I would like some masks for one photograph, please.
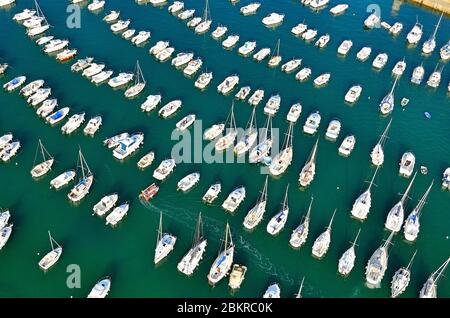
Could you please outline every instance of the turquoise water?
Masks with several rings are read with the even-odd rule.
[[[44,78],[61,106],[69,106],[75,111],[86,111],[87,118],[101,113],[105,123],[95,138],[87,138],[80,131],[69,137],[43,123],[17,93],[0,92],[0,134],[12,131],[22,144],[22,149],[12,162],[0,165],[1,181],[0,206],[11,210],[14,229],[12,237],[0,254],[0,295],[4,297],[85,297],[97,280],[106,274],[112,277],[111,297],[231,297],[225,279],[213,289],[208,285],[206,276],[219,248],[226,222],[230,224],[236,246],[235,262],[248,266],[247,277],[235,297],[260,297],[271,282],[279,282],[283,297],[292,297],[305,275],[304,297],[388,297],[391,277],[400,266],[405,266],[417,248],[418,252],[413,266],[411,283],[403,296],[415,298],[429,274],[449,256],[449,193],[439,190],[442,173],[449,165],[450,105],[446,87],[450,77],[446,65],[439,89],[411,85],[409,81],[413,67],[423,62],[428,77],[438,61],[438,50],[449,38],[450,19],[444,18],[437,36],[437,48],[431,57],[421,57],[420,47],[406,48],[405,38],[418,16],[424,27],[423,41],[429,36],[438,18],[436,14],[405,3],[395,12],[388,1],[380,3],[382,19],[390,23],[401,20],[405,29],[394,39],[384,29],[364,30],[362,26],[369,1],[349,1],[350,8],[343,16],[333,17],[325,10],[315,13],[302,6],[299,1],[263,1],[257,15],[245,17],[239,14],[239,7],[251,1],[243,1],[234,6],[223,0],[210,1],[213,28],[220,23],[241,36],[240,43],[254,38],[258,47],[273,46],[281,38],[281,54],[285,61],[295,56],[303,58],[303,66],[312,67],[313,76],[327,71],[333,73],[330,83],[322,89],[313,88],[312,80],[300,84],[290,75],[237,55],[237,49],[226,51],[207,34],[199,36],[167,12],[167,7],[140,6],[132,1],[108,0],[104,11],[97,15],[81,9],[81,29],[67,29],[66,1],[42,0],[40,4],[52,26],[51,33],[60,38],[68,38],[81,57],[93,56],[115,71],[132,71],[138,58],[148,85],[139,99],[125,100],[122,91],[113,91],[106,85],[96,87],[79,75],[70,72],[70,64],[60,64],[44,54],[24,33],[24,29],[11,20],[13,14],[32,6],[32,1],[19,0],[12,10],[0,10],[0,58],[12,65],[2,82],[23,73],[30,79]],[[153,182],[152,171],[160,161],[169,156],[176,141],[169,140],[176,121],[192,111],[207,126],[227,118],[233,94],[225,98],[214,89],[227,75],[240,74],[240,85],[265,88],[266,94],[280,93],[283,103],[273,123],[283,134],[287,127],[285,116],[291,104],[300,100],[303,106],[302,114],[294,130],[294,160],[282,178],[269,178],[268,201],[265,219],[253,233],[246,232],[242,225],[243,217],[254,204],[265,177],[257,166],[246,164],[178,164],[174,174],[163,183],[150,208],[142,206],[137,197],[140,190]],[[406,210],[408,214],[432,180],[436,182],[423,213],[421,232],[416,243],[408,245],[398,233],[390,250],[389,266],[380,289],[370,289],[365,286],[365,266],[372,253],[389,234],[383,229],[386,216],[409,181],[398,176],[398,163],[402,154],[410,149],[417,157],[416,166],[427,165],[429,174],[417,176]],[[411,100],[405,110],[396,107],[389,139],[385,147],[385,164],[378,174],[371,212],[367,221],[362,224],[348,217],[351,206],[374,171],[368,157],[389,119],[379,117],[378,103],[394,83],[390,70],[404,56],[407,63],[407,70],[397,85],[396,100],[406,97]],[[215,75],[209,88],[203,93],[193,87],[194,79],[189,79],[166,63],[161,64],[148,55],[148,47],[163,39],[168,39],[178,52],[191,50],[203,59],[205,67]],[[72,206],[67,199],[68,187],[57,192],[49,189],[49,181],[63,171],[76,166],[79,145],[96,177],[91,192],[80,205]],[[307,114],[317,109],[322,113],[316,176],[311,187],[303,191],[296,186],[299,171],[304,164],[317,137],[308,137],[301,132]],[[190,247],[198,211],[203,213],[208,246],[203,260],[194,275],[188,278],[177,272],[176,265]],[[110,10],[120,10],[122,18],[130,18],[132,28],[151,30],[152,39],[145,49],[134,47],[120,37],[112,34],[101,18]],[[111,192],[118,192],[122,201],[131,200],[130,213],[116,229],[107,228],[102,219],[91,216],[92,207],[101,197]],[[102,143],[102,139],[123,131],[141,131],[145,133],[144,148],[123,163],[116,161]],[[147,94],[161,92],[164,103],[179,97],[184,105],[176,117],[162,121],[155,112],[145,115],[138,109]],[[179,237],[173,253],[157,268],[152,264],[160,209],[164,214],[164,229]],[[43,179],[34,182],[29,173],[39,137],[56,159],[53,171]],[[290,234],[305,213],[312,195],[315,199],[308,242],[297,252],[288,246]],[[270,237],[265,230],[266,223],[279,208],[287,183],[291,184],[289,196],[290,215],[284,230],[278,237]],[[326,48],[321,50],[291,35],[290,28],[304,20],[321,34],[330,33],[331,40]],[[311,245],[327,224],[335,207],[337,212],[333,226],[332,242],[326,257],[320,261],[311,257]],[[360,227],[361,231],[355,268],[346,279],[337,274],[337,262]],[[47,229],[63,247],[65,252],[57,265],[44,275],[36,264],[49,248]],[[230,191],[240,184],[247,187],[247,198],[233,216],[226,213],[219,207]],[[187,194],[176,192],[176,182],[195,169],[201,172],[200,184]],[[200,197],[216,179],[222,182],[223,190],[214,206],[204,206]],[[344,136],[351,133],[357,136],[357,145],[349,159],[338,156],[337,149]],[[272,31],[264,27],[260,20],[271,11],[285,12],[286,17],[282,25]],[[81,289],[69,289],[66,285],[68,264],[78,264],[81,269]],[[338,117],[343,125],[339,140],[335,143],[323,139],[328,122]],[[362,98],[353,106],[346,105],[343,100],[346,90],[356,82],[363,86]],[[155,150],[156,160],[148,170],[138,171],[136,161],[149,150]],[[245,126],[251,111],[247,103],[236,102],[237,125]],[[373,71],[370,64],[377,52],[389,53],[389,60],[382,72]],[[354,45],[346,58],[339,57],[336,52],[340,43],[350,37]],[[354,56],[362,46],[372,46],[373,53],[367,62],[358,62]],[[450,281],[444,278],[439,285],[439,297],[450,297]],[[202,12],[204,1],[186,0],[186,7]],[[257,111],[258,126],[263,126],[265,119],[261,104]],[[422,115],[426,110],[433,115],[429,121]]]

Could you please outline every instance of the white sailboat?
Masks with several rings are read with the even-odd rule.
[[[36,0],[35,1],[36,13],[35,17],[37,17],[41,19],[40,25],[34,27],[27,30],[27,35],[31,37],[33,37],[43,33],[47,31],[50,27],[49,23],[48,22]]]
[[[296,295],[295,294],[295,298],[302,298],[302,294],[301,294],[303,287],[305,277],[303,277],[298,291]]]
[[[309,230],[310,216],[312,204],[314,200],[312,196],[311,199],[308,210],[304,218],[297,228],[295,229],[294,230],[292,234],[289,242],[292,247],[295,248],[299,248],[305,243],[309,233]]]
[[[174,235],[167,233],[163,233],[162,226],[162,210],[160,213],[160,221],[158,231],[157,241],[157,245],[155,250],[154,263],[157,264],[163,259],[168,256],[168,255],[173,249],[177,239]]]
[[[284,227],[286,223],[289,213],[288,197],[289,183],[286,188],[286,190],[281,210],[275,215],[274,215],[268,223],[266,229],[269,234],[273,235],[277,235]]]
[[[233,145],[235,140],[237,136],[237,132],[236,123],[234,115],[234,103],[233,101],[231,108],[229,116],[226,122],[229,120],[229,127],[227,133],[223,136],[218,139],[215,144],[215,150],[218,151],[222,151],[228,148]]]
[[[392,239],[395,233],[391,232],[388,238],[372,255],[367,264],[366,269],[366,282],[371,286],[379,286],[383,278],[388,265],[388,249]]]
[[[50,243],[51,245],[51,251],[46,254],[39,262],[38,264],[41,269],[45,271],[46,271],[55,264],[56,264],[62,254],[63,250],[61,246],[55,241],[51,235],[50,231],[48,231]],[[56,247],[54,245],[55,243]]]
[[[268,62],[269,67],[274,67],[278,66],[281,62],[282,61],[282,57],[280,55],[280,39],[278,39],[276,47],[273,54]]]
[[[428,40],[423,43],[422,49],[422,53],[427,54],[431,54],[434,50],[436,46],[436,34],[440,24],[443,14],[442,12],[436,26],[432,34]]]
[[[352,208],[351,213],[351,215],[357,219],[362,220],[366,220],[367,216],[370,211],[371,203],[371,188],[375,179],[377,172],[379,167],[377,167],[367,189],[361,194],[359,196],[355,201]]]
[[[262,220],[266,210],[267,199],[268,177],[267,175],[266,177],[263,188],[257,201],[254,207],[249,211],[244,219],[243,223],[244,227],[248,230],[253,230],[261,221]]]
[[[244,154],[251,149],[257,140],[258,132],[257,133],[256,120],[256,115],[255,117],[256,108],[253,108],[253,110],[250,118],[247,125],[246,129],[244,133],[241,137],[239,141],[234,148],[234,153],[239,156],[240,155]]]
[[[338,265],[338,270],[341,275],[345,276],[349,275],[352,270],[353,269],[356,257],[355,246],[359,236],[361,229],[359,229],[357,233],[356,237],[349,249],[346,250],[343,254],[339,260]]]
[[[392,121],[392,117],[388,124],[380,138],[380,139],[373,149],[370,156],[371,156],[372,164],[373,164],[378,167],[382,165],[384,162],[384,153],[383,148],[387,135],[389,129]]]
[[[206,0],[204,13],[201,22],[195,27],[195,31],[197,34],[201,34],[207,32],[210,28],[212,21],[209,6],[208,0]]]
[[[125,91],[124,95],[128,98],[132,98],[138,95],[145,88],[146,84],[146,82],[139,64],[139,61],[137,61],[136,66],[136,70],[135,83]]]
[[[207,275],[209,284],[214,285],[227,275],[230,269],[233,262],[234,254],[234,244],[232,238],[230,229],[228,223],[227,223],[226,227],[226,231],[225,240],[223,245],[223,249],[219,250],[219,254],[213,263],[210,269],[208,276]]]
[[[407,241],[412,242],[416,240],[419,233],[420,227],[420,219],[422,212],[422,210],[426,203],[426,200],[433,186],[435,180],[433,180],[427,190],[424,194],[419,201],[417,205],[413,210],[408,216],[403,227],[404,229],[404,236]]]
[[[93,175],[80,149],[79,152],[79,165],[82,171],[82,175],[77,184],[71,190],[68,195],[69,200],[73,202],[78,202],[84,198],[89,192],[94,180]]]
[[[383,115],[387,115],[391,113],[394,109],[394,91],[396,84],[398,80],[398,76],[396,76],[395,79],[394,83],[389,93],[384,97],[380,103],[379,108],[380,106],[380,111]]]
[[[313,180],[315,175],[316,163],[317,150],[319,138],[317,138],[316,142],[313,148],[308,160],[305,165],[302,169],[299,176],[299,182],[302,187],[306,187],[310,185]]]
[[[332,223],[334,219],[335,214],[337,210],[335,209],[329,224],[324,232],[318,236],[318,237],[315,241],[312,248],[312,255],[317,258],[320,259],[324,257],[328,250],[331,242],[331,237]]]
[[[400,269],[396,271],[392,279],[391,286],[391,298],[395,298],[401,295],[406,289],[410,282],[411,270],[412,263],[417,252],[417,250],[416,250],[413,255],[408,264],[406,268],[405,267],[401,267]]]
[[[290,165],[292,161],[293,155],[293,145],[292,141],[293,137],[293,123],[289,123],[289,127],[284,142],[282,149],[272,160],[271,164],[269,167],[269,171],[271,175],[275,176],[279,176],[285,172]]]
[[[446,268],[450,262],[450,256],[437,270],[432,273],[423,286],[419,294],[420,298],[437,298],[437,285],[444,272]]]
[[[31,169],[31,174],[33,178],[38,178],[44,175],[50,171],[54,162],[54,159],[45,148],[40,139],[39,139],[32,170]],[[41,163],[37,164],[36,165],[36,161],[39,151],[42,156],[43,160]]]
[[[392,207],[387,216],[385,224],[385,228],[391,231],[396,233],[400,231],[402,225],[404,220],[404,204],[407,198],[408,198],[408,194],[412,186],[416,176],[417,172],[416,172],[413,177],[401,199],[401,200]]]
[[[269,157],[272,144],[272,117],[268,115],[266,122],[263,132],[262,136],[260,136],[260,143],[251,150],[249,156],[249,163],[257,163],[262,161]]]
[[[193,240],[193,244],[191,248],[185,255],[177,265],[177,269],[182,273],[188,276],[192,275],[194,271],[198,266],[203,257],[207,244],[207,240],[203,234],[203,225],[200,211],[198,218]]]

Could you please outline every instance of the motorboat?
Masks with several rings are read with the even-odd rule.
[[[407,35],[407,40],[410,45],[414,45],[418,43],[420,40],[423,34],[423,26],[417,20],[415,24],[409,33]]]
[[[159,53],[161,52],[168,47],[169,47],[169,41],[158,41],[156,44],[149,49],[149,54],[151,54],[155,56]]]
[[[128,132],[124,132],[106,139],[103,142],[103,144],[109,148],[109,149],[116,148],[119,144],[120,141],[130,136]]]
[[[349,5],[347,4],[340,4],[336,5],[329,10],[330,13],[334,15],[338,15],[343,13],[348,9]]]
[[[244,55],[242,56],[246,57],[252,53],[256,47],[256,42],[254,41],[246,41],[238,50],[239,54]]]
[[[37,90],[41,88],[44,84],[45,83],[44,80],[36,80],[31,82],[26,85],[20,90],[20,94],[24,96],[24,97],[28,97],[37,92]]]
[[[48,54],[60,51],[64,49],[69,45],[69,41],[67,40],[63,40],[55,39],[57,40],[52,40],[47,44],[44,47],[43,51]]]
[[[18,141],[14,141],[10,143],[7,143],[0,152],[0,158],[3,162],[7,162],[8,161],[16,155],[21,146],[21,143]]]
[[[140,192],[142,193],[139,194],[139,198],[141,202],[147,202],[147,203],[154,198],[159,191],[159,187],[154,183],[152,183],[152,184]]]
[[[26,76],[18,76],[20,77],[16,77],[5,84],[4,83],[3,87],[7,92],[11,92],[20,87],[24,84],[26,80]]]
[[[245,100],[247,98],[251,91],[251,87],[249,86],[242,86],[239,91],[236,93],[235,97],[239,100]]]
[[[263,24],[268,27],[272,27],[280,25],[283,22],[284,18],[284,14],[272,13],[270,13],[270,14],[263,18],[262,21]]]
[[[188,21],[186,25],[190,28],[195,28],[201,23],[202,19],[201,17],[196,17],[192,18],[192,19]]]
[[[67,49],[57,54],[56,59],[61,62],[64,62],[70,60],[76,56],[77,54],[77,50],[75,49]]]
[[[158,115],[164,118],[168,118],[181,108],[182,104],[182,101],[180,100],[173,100],[165,105],[158,111]]]
[[[425,71],[425,70],[422,64],[414,68],[413,73],[411,78],[411,82],[414,84],[420,85],[424,77]]]
[[[155,153],[152,151],[151,151],[145,155],[139,160],[137,164],[138,168],[143,169],[147,168],[149,166],[153,163],[155,157]]]
[[[316,29],[308,29],[307,31],[302,34],[302,38],[306,41],[311,41],[316,37],[317,33],[318,33]]]
[[[83,112],[84,113],[75,114],[71,116],[68,120],[61,128],[62,133],[65,134],[70,134],[80,127],[85,120],[85,113]]]
[[[102,124],[102,117],[100,116],[95,116],[89,120],[87,124],[83,130],[84,134],[91,136],[95,135],[95,134],[98,130]]]
[[[36,12],[35,10],[25,9],[21,12],[17,13],[13,16],[13,20],[14,20],[17,22],[19,22],[30,19],[31,17],[35,16]],[[11,3],[11,0],[7,0],[10,1]],[[16,0],[12,1],[13,2]]]
[[[177,190],[182,190],[180,191],[186,192],[193,188],[200,180],[200,173],[196,172],[193,173],[189,174],[181,179],[177,184]]]
[[[239,35],[230,35],[222,42],[222,46],[227,49],[230,49],[236,45],[239,40]]]
[[[102,71],[99,73],[93,76],[92,75],[91,82],[97,85],[101,84],[110,79],[113,74],[113,72],[112,70],[108,70],[106,71]]]
[[[194,114],[190,114],[182,118],[178,123],[177,121],[176,127],[178,130],[183,131],[187,129],[194,123],[196,119],[196,115]]]
[[[337,52],[340,54],[346,56],[349,51],[353,45],[353,42],[350,40],[344,40],[340,45],[338,48]]]
[[[144,111],[149,112],[156,108],[160,103],[162,98],[161,95],[157,94],[158,95],[151,95],[147,96],[146,100],[143,104],[142,102],[141,109]]]
[[[285,73],[289,73],[294,71],[301,65],[302,59],[292,59],[281,66],[281,70],[285,72]]]
[[[215,124],[213,125],[209,128],[205,130],[203,137],[206,140],[210,141],[215,139],[220,135],[221,135],[225,128],[225,124],[221,123],[222,124]]]
[[[403,24],[399,22],[395,22],[389,29],[389,32],[393,35],[395,36],[399,34],[403,28]]]
[[[309,115],[304,125],[303,130],[304,133],[312,135],[316,133],[319,127],[321,119],[321,115],[320,115],[319,111],[315,111]]]
[[[442,185],[443,189],[449,189],[450,191],[450,167],[446,169],[443,174]]]
[[[278,111],[279,107],[280,109],[281,102],[281,98],[279,94],[275,94],[277,95],[272,95],[267,102],[264,108],[264,113],[270,116],[274,116]]]
[[[224,95],[225,95],[232,91],[234,88],[239,82],[239,76],[237,75],[232,75],[225,78],[225,80],[223,82],[218,85],[217,90]]]
[[[193,17],[195,13],[195,9],[187,9],[178,14],[177,17],[181,20],[185,20],[189,19]]]
[[[327,34],[323,35],[316,41],[315,46],[320,47],[318,48],[323,48],[327,45],[330,40],[330,36],[327,32]]]
[[[137,35],[134,36],[131,40],[132,43],[137,46],[141,45],[150,39],[151,35],[151,32],[147,31],[139,31]]]
[[[110,11],[110,13],[106,15],[103,19],[103,21],[108,22],[106,23],[111,23],[115,21],[119,18],[120,14],[120,11],[116,11],[112,10],[114,11]]]
[[[2,229],[6,226],[7,226],[9,220],[11,216],[10,211],[6,210],[7,211],[1,211],[0,209],[0,229]]]
[[[403,60],[397,62],[392,70],[392,74],[395,76],[401,76],[404,72],[406,68],[406,62]]]
[[[171,57],[175,50],[173,47],[168,47],[166,48],[157,54],[156,53],[155,58],[161,62],[163,62],[167,61]]]
[[[301,114],[302,109],[302,105],[300,103],[296,103],[292,105],[286,117],[286,120],[292,123],[296,123],[299,118]]]
[[[41,46],[48,43],[49,42],[54,39],[54,36],[45,36],[41,37],[36,40],[36,44],[39,46]]]
[[[414,154],[411,152],[405,152],[402,156],[400,163],[399,173],[400,175],[408,178],[411,176],[414,169],[416,159],[415,158]]]
[[[201,74],[200,75],[196,81],[195,80],[194,86],[199,89],[205,89],[210,83],[213,77],[213,73],[211,72],[205,72]]]
[[[296,36],[301,36],[307,29],[307,24],[303,23],[299,23],[291,29],[291,33],[292,33]]]
[[[213,203],[217,198],[221,191],[221,184],[219,183],[213,183],[215,184],[211,185],[203,196],[202,199],[203,201],[209,204]]]
[[[373,59],[372,65],[375,69],[380,70],[385,66],[388,60],[388,55],[385,53],[381,53],[379,54],[378,54],[374,60]]]
[[[91,291],[88,295],[87,298],[105,298],[108,294],[110,290],[111,286],[111,281],[109,277],[107,277],[97,282]]]
[[[373,29],[374,28],[378,26],[380,22],[380,18],[378,14],[376,13],[372,13],[366,18],[364,22],[364,26],[369,29]]]
[[[126,40],[130,40],[135,34],[136,33],[136,29],[129,29],[127,30],[121,34],[121,37]]]
[[[192,76],[194,74],[200,69],[203,64],[203,61],[199,58],[191,60],[183,71],[184,74],[188,76]]]
[[[318,87],[319,87],[323,86],[327,84],[331,76],[331,74],[329,73],[324,73],[318,76],[318,77],[314,79],[314,84]]]
[[[139,149],[139,148],[142,144],[144,140],[144,134],[142,133],[137,133],[119,141],[119,145],[113,150],[113,155],[116,159],[120,160],[124,160],[125,159]]]
[[[236,188],[235,188],[228,196],[222,204],[222,208],[231,213],[235,212],[236,210],[243,201],[245,199],[246,193],[245,187],[241,186]]]
[[[335,120],[331,120],[328,126],[326,133],[326,138],[332,141],[336,141],[339,135],[341,128],[341,123],[339,120],[333,119]]]
[[[120,20],[110,26],[111,31],[115,33],[119,33],[127,29],[129,25],[132,22],[129,20]]]
[[[174,14],[184,9],[184,2],[180,1],[175,1],[168,7],[168,11],[173,14]]]
[[[51,94],[51,89],[49,88],[39,88],[36,92],[27,99],[27,102],[34,107],[38,105],[48,98]]]
[[[108,80],[108,85],[113,88],[117,88],[122,87],[129,83],[134,77],[134,74],[132,73],[127,73],[121,72],[123,73],[120,73],[116,76]]]
[[[104,8],[105,2],[104,0],[92,0],[94,1],[87,6],[87,7],[89,11],[93,12],[102,10]]]
[[[226,26],[219,25],[211,34],[211,36],[215,39],[219,39],[223,36],[224,36],[228,29]]]
[[[260,89],[257,89],[248,100],[249,104],[253,106],[257,106],[262,100],[264,97],[264,90]]]
[[[105,64],[101,64],[93,63],[83,70],[82,75],[88,78],[90,78],[102,72],[105,67]]]
[[[113,209],[113,210],[110,214],[106,216],[105,221],[106,219],[106,225],[116,226],[127,214],[129,210],[129,204],[130,203],[126,202],[122,204]]]
[[[309,78],[312,72],[310,68],[306,67],[304,68],[303,68],[296,74],[295,78],[300,81],[304,81]]]
[[[176,57],[172,59],[171,64],[177,68],[180,68],[184,66],[188,63],[193,59],[194,55],[193,53],[189,53],[181,52],[183,53],[178,53]]]
[[[372,51],[373,50],[369,47],[363,47],[356,55],[358,60],[362,61],[366,61],[370,55]]]
[[[275,284],[270,285],[265,292],[263,296],[263,298],[280,298],[280,289],[279,285],[275,283]]]
[[[158,167],[154,170],[153,177],[158,180],[162,181],[168,177],[168,175],[172,173],[176,166],[175,160],[171,158],[170,159],[166,159],[162,161]]]
[[[76,176],[76,172],[73,170],[69,170],[62,173],[55,178],[50,181],[50,186],[55,189],[57,190],[65,186],[71,182],[75,177]]]
[[[311,0],[309,4],[310,7],[314,10],[318,10],[322,9],[326,6],[327,6],[330,0]]]
[[[356,137],[353,135],[349,135],[345,137],[338,150],[339,154],[346,157],[350,155],[354,148],[356,143]]]
[[[0,137],[0,150],[2,149],[13,140],[13,135],[12,133],[8,133]]]
[[[255,2],[254,2],[240,8],[240,12],[245,16],[248,15],[255,14],[261,5],[261,3]]]
[[[351,103],[351,104],[356,102],[359,98],[361,94],[362,90],[362,86],[360,85],[354,85],[348,90],[344,98],[346,102]]]
[[[229,283],[228,285],[232,290],[239,289],[242,283],[245,278],[245,275],[247,271],[247,267],[243,265],[235,264],[234,263],[232,270],[230,274]]]

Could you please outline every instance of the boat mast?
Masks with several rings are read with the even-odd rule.
[[[417,172],[416,172],[413,177],[406,190],[401,199],[401,203],[403,204],[406,199],[411,188],[415,178],[417,174]]]
[[[318,143],[319,139],[319,137],[318,137],[315,144],[313,149],[310,155],[310,159],[309,159],[308,163],[314,163],[315,161],[317,150]]]
[[[36,11],[38,15],[38,16],[42,17],[47,25],[48,25],[48,23],[39,5],[38,4],[37,0],[35,0],[35,3]]]
[[[255,114],[256,108],[253,108],[253,109],[250,120],[249,121],[247,125],[247,129],[250,130],[253,128],[256,130],[257,129],[256,124],[256,118]]]
[[[53,243],[53,239],[51,235],[50,231],[48,231],[49,238],[51,245],[51,249],[53,252],[54,248]]]
[[[277,54],[272,55],[272,57],[279,56],[280,44],[280,39],[278,39],[277,44],[275,49],[276,53]]]
[[[199,212],[199,214],[197,222],[196,230],[194,235],[194,239],[193,246],[194,247],[200,242],[203,237],[203,227],[202,223],[201,212]]]
[[[301,296],[301,290],[302,292],[305,277],[303,277],[301,282],[297,296],[297,298],[300,298]]]
[[[358,238],[360,234],[361,228],[358,230],[355,240],[352,242],[352,247],[353,249],[355,245],[358,245],[356,244],[358,239]]]
[[[395,233],[395,232],[392,231],[389,236],[387,240],[383,243],[382,248],[385,248],[386,250],[387,253],[388,246],[391,244],[391,241]]]
[[[435,39],[437,32],[438,29],[443,15],[443,13],[441,13],[441,15],[438,21],[438,23],[435,28],[434,32],[433,32],[431,37],[430,37],[429,41]]]
[[[412,265],[412,264],[417,252],[417,250],[416,250],[410,260],[406,268],[406,270],[410,271],[410,269]]]
[[[236,124],[234,114],[234,100],[232,103],[230,114],[230,129],[234,131],[236,131]]]
[[[209,7],[209,5],[208,0],[206,0],[204,13],[203,18],[203,20],[204,22],[208,20],[208,16],[210,16]]]
[[[79,150],[79,157],[82,171],[83,177],[84,180],[86,178],[85,169],[87,169],[88,175],[89,176],[93,175],[92,174],[90,169],[89,168],[81,151],[81,147]]]
[[[372,178],[368,188],[367,191],[370,191],[372,185],[374,181],[376,175],[379,168],[378,165],[376,169],[376,170]]]
[[[309,220],[310,216],[310,212],[311,212],[312,205],[314,198],[315,197],[311,196],[311,199],[309,207],[307,213],[305,217],[305,220]]]
[[[435,285],[437,284],[438,280],[443,274],[443,273],[450,262],[450,257],[432,274],[433,280]],[[434,277],[437,273],[437,277],[435,279]]]
[[[267,194],[268,180],[268,176],[266,176],[266,177],[263,189],[261,193],[261,196],[259,202],[266,201],[267,199]]]
[[[414,210],[416,211],[417,217],[420,217],[421,213],[422,210],[426,202],[426,199],[429,194],[430,191],[434,183],[434,178],[432,182],[430,185],[427,190],[422,197],[417,205]]]
[[[380,136],[380,141],[377,143],[381,145],[387,137],[387,133],[390,127],[392,120],[392,118],[391,118],[381,137]]]
[[[331,230],[332,223],[336,212],[337,212],[337,209],[335,209],[333,213],[332,217],[329,224],[327,228],[327,230]]]
[[[289,185],[290,185],[288,182],[286,189],[285,195],[283,203],[283,207],[282,209],[283,211],[287,209],[288,209],[288,195]]]
[[[400,76],[396,76],[395,79],[394,83],[389,94],[389,95],[393,95],[394,90],[399,77]]]
[[[160,219],[158,231],[157,238],[157,245],[158,243],[162,238],[162,211],[160,211]]]

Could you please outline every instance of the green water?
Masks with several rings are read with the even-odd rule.
[[[236,49],[227,52],[207,34],[200,37],[167,12],[167,7],[140,6],[130,0],[108,0],[104,11],[97,15],[81,10],[81,29],[67,29],[66,0],[42,0],[40,4],[52,26],[51,33],[60,38],[68,38],[81,57],[93,56],[115,71],[132,71],[138,58],[148,84],[141,97],[130,101],[123,98],[123,91],[113,91],[106,85],[96,87],[78,74],[71,73],[69,64],[60,64],[46,55],[25,35],[22,27],[11,20],[12,15],[33,4],[31,0],[20,0],[12,10],[0,10],[0,58],[12,65],[2,82],[23,73],[30,79],[44,78],[61,106],[69,106],[75,111],[86,111],[87,118],[101,113],[105,124],[94,138],[88,138],[79,131],[71,136],[63,136],[58,128],[51,128],[36,117],[33,111],[17,93],[0,92],[0,135],[11,130],[23,146],[11,163],[0,165],[0,206],[11,210],[14,233],[0,254],[0,297],[85,297],[97,280],[106,275],[113,277],[110,297],[231,297],[225,278],[214,289],[208,285],[206,276],[219,248],[226,222],[230,224],[236,246],[235,262],[248,266],[247,277],[235,297],[260,297],[271,282],[279,282],[283,297],[292,297],[305,275],[304,297],[388,297],[391,277],[400,266],[405,266],[417,248],[411,282],[403,296],[416,297],[426,279],[449,255],[449,192],[440,191],[440,181],[450,159],[450,105],[446,87],[449,80],[448,65],[444,70],[441,86],[434,90],[423,85],[415,87],[409,81],[413,67],[423,62],[428,77],[438,61],[438,50],[449,38],[450,19],[444,18],[437,36],[437,48],[431,57],[421,57],[420,47],[406,48],[405,39],[418,14],[425,31],[422,41],[429,37],[439,15],[403,3],[399,11],[392,11],[390,2],[380,2],[382,19],[390,23],[401,20],[405,29],[394,39],[383,29],[365,31],[362,27],[369,1],[348,1],[350,7],[346,14],[334,18],[326,10],[315,14],[297,1],[264,1],[257,15],[245,17],[239,14],[239,7],[251,1],[245,0],[234,6],[224,0],[210,0],[213,28],[220,22],[242,37],[239,43],[254,39],[259,47],[274,47],[277,38],[281,38],[281,53],[285,61],[295,56],[303,58],[303,64],[312,68],[313,76],[329,70],[332,74],[331,82],[321,90],[314,88],[311,80],[301,84],[290,75],[239,56]],[[169,156],[174,142],[170,136],[176,122],[188,113],[194,112],[206,127],[227,117],[233,94],[225,98],[214,89],[227,75],[240,74],[240,85],[265,88],[266,96],[278,92],[282,97],[282,105],[273,123],[283,132],[287,129],[285,117],[291,104],[301,100],[303,112],[294,130],[294,160],[282,178],[269,178],[268,201],[265,219],[253,233],[246,232],[242,225],[243,217],[254,204],[265,177],[257,166],[246,164],[178,164],[174,174],[161,185],[161,190],[148,209],[142,206],[137,197],[140,190],[153,182],[152,171],[160,161]],[[409,182],[398,176],[398,163],[402,154],[409,149],[417,158],[416,166],[427,165],[429,173],[417,177],[406,209],[409,213],[433,178],[436,184],[422,213],[420,238],[413,244],[405,243],[401,232],[394,239],[390,252],[389,265],[380,289],[370,289],[365,286],[365,266],[372,253],[389,234],[383,229],[387,214]],[[392,115],[393,123],[385,149],[385,164],[379,172],[373,192],[371,214],[363,224],[348,217],[351,206],[374,171],[368,156],[389,119],[379,117],[378,105],[393,83],[391,68],[404,56],[408,67],[396,88],[396,101],[408,96],[410,102],[404,112],[398,105]],[[214,80],[204,93],[193,88],[194,80],[186,78],[167,63],[161,64],[148,55],[148,47],[163,39],[168,39],[178,52],[191,50],[203,59],[205,68],[214,72]],[[79,206],[72,206],[66,198],[70,187],[57,191],[49,190],[49,181],[63,171],[76,166],[78,145],[82,149],[96,179],[90,193]],[[311,187],[302,192],[297,186],[298,173],[308,157],[316,137],[305,136],[301,129],[307,115],[317,109],[322,113],[316,176]],[[202,262],[191,278],[177,272],[176,265],[190,247],[198,211],[203,211],[208,246]],[[101,18],[110,10],[120,10],[122,18],[130,18],[132,28],[151,30],[152,39],[145,49],[133,47],[130,43],[112,34]],[[105,226],[104,220],[91,216],[92,207],[103,195],[118,191],[121,201],[131,200],[129,215],[115,229]],[[141,131],[145,133],[144,147],[123,163],[116,161],[102,143],[102,139],[123,131]],[[164,103],[179,97],[184,105],[175,118],[163,120],[154,113],[146,115],[138,109],[147,94],[161,92]],[[164,228],[178,237],[175,249],[163,263],[155,268],[153,261],[159,210],[164,212]],[[52,172],[41,180],[33,181],[29,173],[39,137],[56,159]],[[289,29],[303,20],[332,37],[328,46],[321,50],[292,36]],[[287,182],[291,184],[289,196],[290,214],[285,229],[277,238],[266,234],[266,222],[279,209]],[[300,251],[294,251],[288,244],[291,233],[305,213],[312,194],[315,198],[308,241]],[[333,226],[331,246],[325,258],[319,261],[311,257],[311,245],[327,224],[334,208],[338,209]],[[361,232],[354,271],[346,279],[337,274],[337,262],[360,227]],[[57,265],[44,275],[36,264],[49,249],[47,229],[64,248],[64,253]],[[234,215],[226,214],[219,206],[233,188],[241,184],[246,186],[247,198]],[[200,184],[187,194],[176,193],[176,182],[195,169],[201,172]],[[223,190],[214,207],[202,205],[201,196],[216,179],[222,182]],[[337,149],[344,136],[351,133],[357,136],[357,145],[349,159],[338,156]],[[275,30],[265,29],[260,19],[272,11],[285,12],[285,22]],[[335,143],[323,139],[328,122],[338,117],[343,125],[339,140]],[[81,289],[68,289],[66,267],[77,263],[81,269]],[[364,86],[360,100],[352,108],[343,102],[344,93],[355,82]],[[147,171],[138,171],[136,161],[150,149],[156,152],[155,162]],[[237,102],[235,109],[238,125],[245,126],[251,111],[249,104]],[[382,72],[375,72],[369,63],[381,51],[389,53],[389,61]],[[338,57],[336,51],[341,41],[351,38],[354,44],[346,59]],[[373,48],[372,56],[363,64],[355,59],[356,52],[365,45]],[[437,291],[440,297],[450,297],[450,280],[444,277]],[[185,0],[186,7],[202,12],[204,1]],[[260,104],[257,113],[259,126],[263,125],[265,118]],[[424,119],[424,110],[433,114],[430,120]]]

